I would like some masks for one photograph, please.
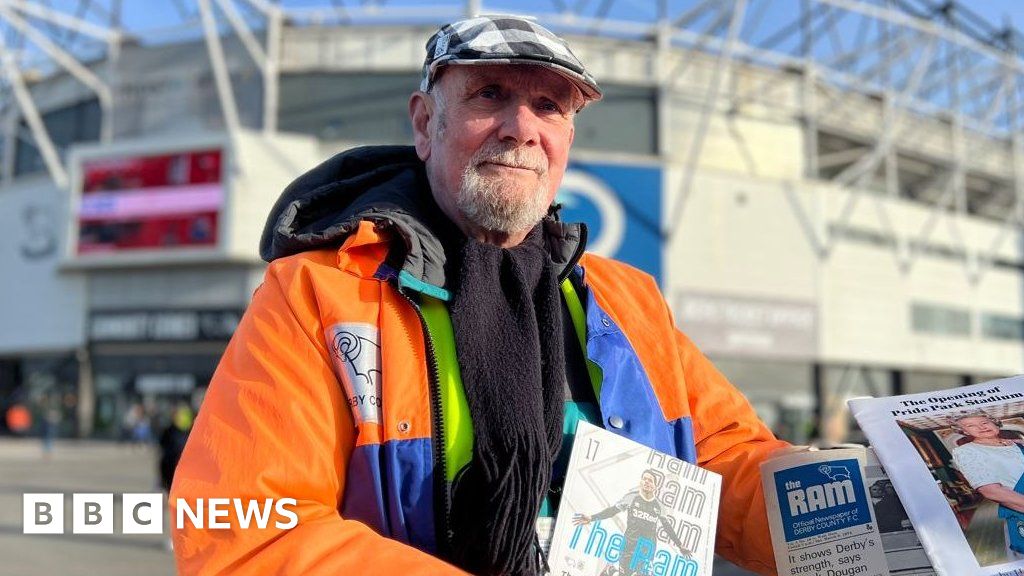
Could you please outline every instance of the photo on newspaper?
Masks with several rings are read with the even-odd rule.
[[[896,492],[895,488],[873,450],[869,448],[866,452],[866,462],[864,468],[864,480],[867,486],[887,565],[891,576],[934,576],[935,572],[905,509]]]
[[[1024,574],[1024,376],[959,388],[896,397],[851,399],[851,410],[872,446],[938,574]],[[907,527],[898,508],[889,508],[891,517],[878,519],[880,532],[895,531]],[[872,496],[883,498],[887,485],[871,486]]]
[[[560,576],[711,575],[717,515],[721,486],[721,476],[582,421],[577,431],[548,557],[551,573]]]

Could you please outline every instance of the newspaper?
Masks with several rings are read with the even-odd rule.
[[[867,457],[863,448],[791,452],[763,462],[760,467],[778,574],[785,576],[816,574],[826,576],[887,576],[889,572],[880,536],[876,526],[872,503],[866,490],[862,471]]]
[[[851,399],[850,409],[888,472],[891,481],[937,574],[953,576],[1012,574],[1024,575],[1024,555],[1014,549],[1024,550],[1024,516],[1016,511],[1024,506],[1024,418],[1024,376],[948,390],[884,398]]]
[[[581,421],[574,442],[548,557],[551,574],[557,576],[576,576],[670,574],[711,575],[716,524],[721,488],[721,476]]]
[[[915,530],[887,474],[872,449],[868,448],[866,452],[867,458],[864,469],[864,481],[871,499],[876,523],[891,576],[932,576],[936,574]]]

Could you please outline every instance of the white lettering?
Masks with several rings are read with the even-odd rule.
[[[845,480],[840,482],[833,482],[812,486],[805,489],[798,489],[787,492],[787,497],[791,517],[832,507],[856,502],[856,494],[851,480]]]
[[[208,529],[231,529],[230,522],[219,521],[218,518],[227,517],[231,514],[229,507],[231,501],[226,498],[210,498],[208,501]]]
[[[269,518],[271,507],[273,503],[273,499],[268,499],[263,502],[262,515],[259,513],[261,512],[258,501],[254,500],[249,500],[243,512],[243,509],[241,499],[234,499],[235,510],[239,521],[239,528],[248,529],[253,517],[255,517],[257,527],[261,529],[266,529]]]
[[[178,529],[183,529],[185,525],[184,516],[187,514],[191,520],[193,528],[202,529],[204,525],[203,518],[203,498],[196,499],[196,508],[194,512],[185,499],[177,498],[177,517],[176,525]]]
[[[294,528],[298,523],[298,516],[295,512],[286,508],[285,505],[297,506],[297,501],[293,498],[283,498],[278,500],[275,506],[275,509],[278,515],[290,518],[289,522],[283,522],[279,521],[275,523],[275,527],[279,529],[285,530]]]

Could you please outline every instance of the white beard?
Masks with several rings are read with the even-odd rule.
[[[546,163],[542,157],[532,157],[523,149],[499,144],[483,148],[476,154],[463,173],[460,189],[456,197],[456,207],[468,221],[485,230],[507,233],[513,233],[531,229],[546,215],[549,205]],[[523,186],[512,180],[481,174],[479,167],[481,163],[496,160],[504,164],[534,169],[539,175],[537,184],[534,190],[522,190]]]

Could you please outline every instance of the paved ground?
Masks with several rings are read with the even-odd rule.
[[[132,448],[112,443],[67,441],[58,443],[49,459],[44,458],[39,442],[0,439],[0,576],[60,575],[65,576],[162,576],[175,574],[173,556],[165,547],[165,536],[121,534],[120,495],[127,492],[159,492],[156,475],[155,451],[147,448]],[[77,492],[115,493],[114,535],[74,535],[71,529],[71,494]],[[22,494],[38,492],[65,494],[65,535],[22,535]],[[715,576],[741,576],[749,574],[725,563],[715,563]]]
[[[0,440],[0,576],[56,575],[69,576],[174,575],[173,555],[165,547],[165,538],[158,535],[125,535],[120,533],[120,494],[127,492],[158,492],[154,452],[144,448],[130,448],[110,443],[88,442],[58,442],[49,460],[44,458],[38,441]],[[76,535],[71,533],[71,495],[75,492],[115,493],[115,532],[111,535]],[[22,535],[22,493],[45,492],[65,494],[65,535]]]

